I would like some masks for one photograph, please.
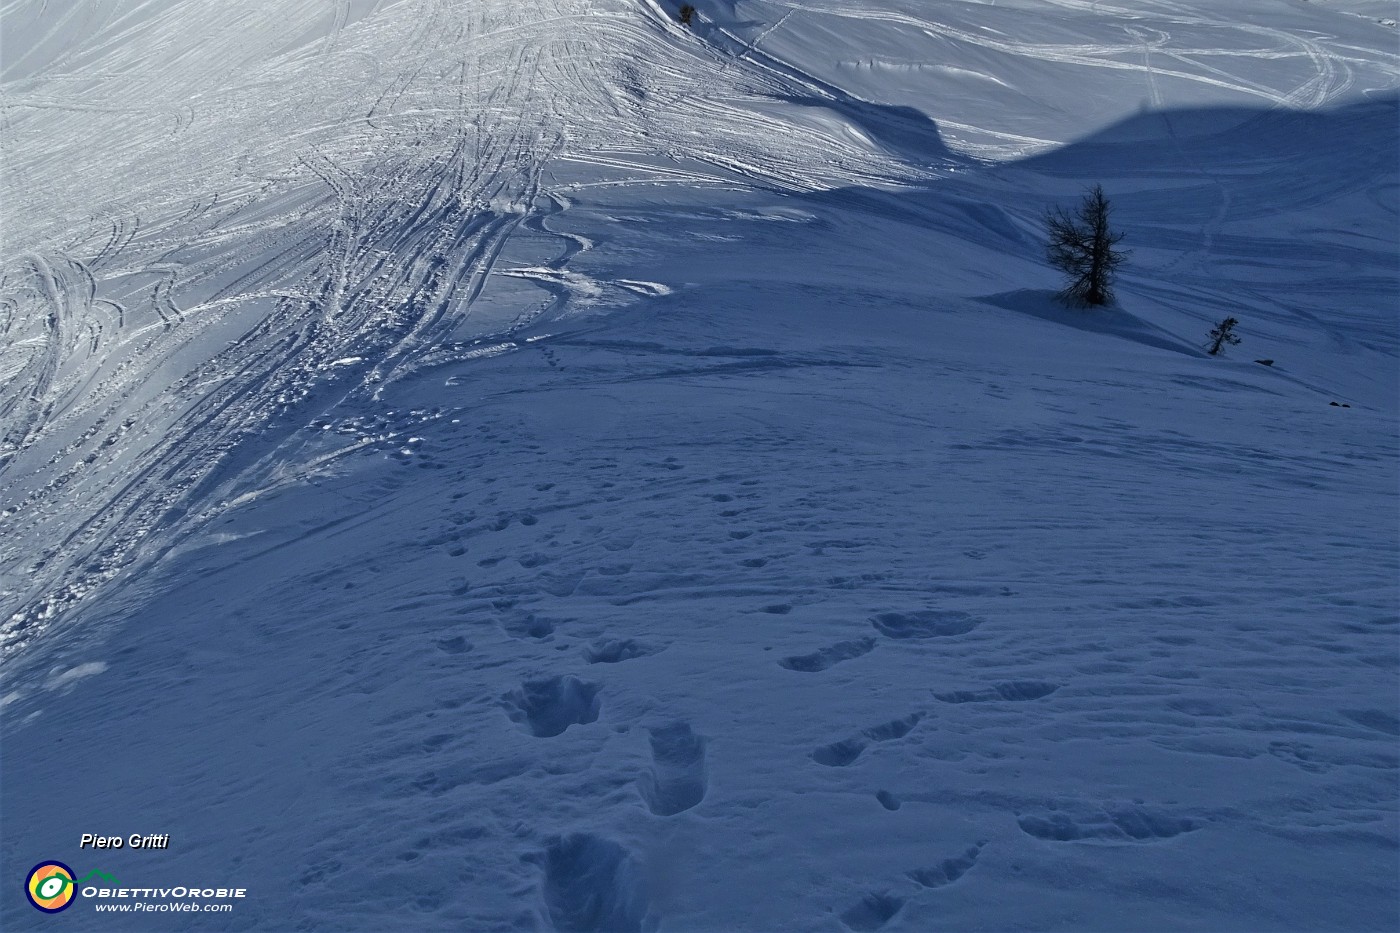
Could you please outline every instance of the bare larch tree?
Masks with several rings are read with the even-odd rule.
[[[1077,211],[1072,214],[1060,206],[1048,211],[1045,218],[1049,239],[1047,254],[1050,263],[1067,275],[1068,283],[1059,296],[1067,303],[1080,306],[1101,306],[1113,302],[1112,285],[1116,268],[1127,258],[1128,252],[1113,247],[1124,238],[1124,233],[1112,231],[1109,225],[1110,203],[1097,183],[1084,197]]]

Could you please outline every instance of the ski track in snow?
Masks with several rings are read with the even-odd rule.
[[[823,83],[769,56],[762,47],[795,15],[877,20],[964,45],[1042,62],[1143,72],[1157,104],[1163,77],[1199,82],[1283,106],[1319,107],[1353,87],[1356,66],[1376,67],[1378,59],[1280,29],[1206,16],[1182,3],[1060,4],[1068,14],[1129,19],[1126,43],[1091,45],[1017,41],[986,27],[971,28],[899,11],[805,3],[768,5],[782,11],[749,39],[719,28],[719,45],[701,44],[655,4],[549,2],[465,8],[442,0],[413,0],[349,24],[350,3],[338,2],[316,54],[295,46],[265,59],[239,57],[249,35],[313,33],[324,12],[273,4],[237,11],[188,0],[163,4],[77,4],[51,25],[51,40],[80,17],[89,42],[40,66],[45,40],[7,64],[20,75],[6,84],[10,248],[24,249],[0,278],[4,309],[0,453],[10,492],[4,537],[52,542],[38,559],[8,547],[0,555],[8,584],[1,605],[8,651],[124,569],[158,554],[188,514],[208,518],[246,472],[231,452],[316,395],[360,392],[426,357],[452,356],[460,329],[522,224],[546,235],[545,218],[568,202],[540,185],[547,167],[568,162],[612,169],[617,183],[654,180],[803,187],[898,175],[840,133],[803,136],[742,102],[773,94],[830,96]],[[568,246],[547,274],[528,275],[552,297],[520,315],[465,325],[472,337],[509,331],[595,301],[603,287],[563,270],[574,250]],[[1306,78],[1292,87],[1264,86],[1204,62],[1221,59],[1307,61]],[[210,51],[200,72],[169,69],[158,50],[192,43]],[[279,164],[241,140],[290,138],[296,161]],[[1195,48],[1172,37],[1242,32],[1259,42]],[[125,163],[119,203],[92,202],[106,172]],[[713,80],[731,84],[694,95],[689,75],[717,56]],[[353,356],[373,361],[364,371],[327,373],[327,361]],[[136,75],[98,88],[78,83],[86,73]],[[1048,143],[993,130],[1024,154]],[[91,502],[77,525],[64,502]],[[34,6],[16,1],[6,13],[16,22]],[[51,178],[36,157],[68,167]],[[157,368],[173,376],[164,386],[147,378]],[[655,160],[658,154],[694,168],[682,171]],[[347,82],[359,93],[330,95]],[[838,165],[866,164],[840,177]]]
[[[913,30],[957,48],[956,57],[975,59],[986,53],[1077,68],[1125,73],[1105,79],[1131,81],[1140,73],[1147,93],[1145,102],[1157,107],[1162,101],[1161,84],[1165,80],[1198,85],[1227,98],[1265,102],[1273,107],[1320,107],[1344,97],[1355,87],[1358,70],[1385,87],[1396,64],[1394,55],[1352,45],[1321,33],[1311,37],[1304,33],[1207,13],[1199,5],[1154,0],[1126,5],[1075,0],[1058,0],[1054,4],[1071,22],[1103,37],[1103,42],[1046,42],[1041,31],[1016,25],[1012,7],[1004,15],[994,3],[972,2],[930,14],[927,6],[912,2],[888,4],[892,9],[791,0],[772,0],[760,6]],[[939,125],[965,139],[959,147],[970,154],[1002,158],[1044,151],[1061,142],[958,121],[944,116]],[[848,69],[932,70],[948,68],[939,62],[866,56],[841,62]],[[988,21],[1037,36],[1025,40],[989,26]],[[1268,63],[1278,76],[1268,83],[1259,80],[1260,63]],[[951,72],[1002,82],[988,73],[955,69]],[[1195,42],[1207,36],[1219,44],[1201,45]],[[1127,41],[1114,41],[1115,32]]]
[[[136,76],[59,100],[39,89],[65,87],[65,58],[7,84],[7,244],[26,249],[0,276],[3,322],[0,464],[10,494],[0,524],[0,615],[7,654],[114,578],[148,562],[260,480],[248,461],[315,407],[374,390],[417,364],[459,356],[490,335],[506,335],[597,303],[605,288],[563,268],[587,244],[550,231],[547,220],[568,206],[559,168],[571,162],[609,168],[618,185],[658,179],[803,188],[840,183],[783,167],[813,162],[808,152],[857,151],[846,141],[787,129],[745,109],[742,100],[793,86],[731,58],[723,71],[736,107],[719,86],[697,99],[687,75],[713,53],[672,24],[660,9],[564,0],[479,5],[413,0],[348,28],[344,2],[315,56],[298,47],[264,60],[237,57],[258,33],[310,31],[323,13],[301,4],[268,4],[249,11],[185,0],[143,18],[144,6],[86,5],[107,11],[81,62],[84,70]],[[496,272],[533,280],[551,297],[498,317],[478,305]],[[497,267],[521,230],[564,244],[545,272]],[[209,51],[203,70],[163,84],[159,49],[192,44]],[[664,284],[620,281],[610,286],[613,305],[666,291]],[[288,138],[295,159],[287,163],[243,141]],[[124,102],[173,99],[176,116]],[[91,191],[120,191],[121,204],[92,203]],[[53,178],[34,160],[39,154],[67,170]],[[16,542],[47,542],[38,556]],[[130,58],[144,47],[154,50],[150,62]],[[329,96],[348,81],[357,94]],[[102,179],[126,165],[120,184]],[[65,223],[87,213],[91,226]],[[677,173],[668,160],[697,167]]]

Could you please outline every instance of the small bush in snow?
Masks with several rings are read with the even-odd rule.
[[[1209,351],[1209,355],[1217,355],[1225,345],[1235,345],[1240,343],[1240,338],[1232,332],[1239,321],[1233,317],[1227,317],[1209,332],[1211,343]]]
[[[1116,267],[1124,261],[1128,253],[1113,248],[1125,235],[1109,228],[1109,202],[1098,184],[1084,196],[1079,209],[1072,214],[1058,207],[1046,212],[1045,219],[1050,240],[1047,249],[1047,257],[1051,264],[1065,273],[1069,281],[1059,296],[1067,303],[1082,306],[1099,306],[1109,304],[1113,300],[1112,283]]]
[[[688,4],[684,4],[680,6],[678,13],[679,21],[683,24],[690,25],[696,11],[693,5]]]

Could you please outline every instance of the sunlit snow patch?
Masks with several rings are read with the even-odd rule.
[[[671,294],[669,286],[654,282],[625,279],[603,282],[574,271],[539,267],[527,267],[505,270],[499,270],[498,274],[535,281],[547,289],[561,292],[570,303],[585,307],[619,303],[626,299],[618,291],[645,297],[656,297]]]
[[[103,673],[109,666],[104,662],[87,662],[63,671],[54,673],[47,679],[46,686],[52,689],[58,689],[72,684],[81,679]]]

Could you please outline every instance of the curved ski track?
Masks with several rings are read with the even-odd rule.
[[[135,1],[107,8],[88,0],[87,43],[5,83],[8,231],[0,294],[0,646],[7,657],[116,577],[147,566],[231,502],[254,494],[268,478],[275,446],[346,399],[371,397],[376,386],[410,369],[568,312],[569,277],[532,278],[550,297],[522,305],[513,323],[473,324],[472,313],[513,235],[522,228],[561,239],[557,270],[588,241],[553,232],[544,221],[568,207],[569,167],[587,184],[668,180],[802,190],[907,173],[908,169],[835,133],[788,125],[745,105],[781,94],[825,95],[820,83],[772,67],[748,45],[739,55],[704,43],[653,2],[558,0],[463,5],[449,0],[405,0],[350,24],[346,4],[309,12],[290,2],[246,10],[200,0],[155,6]],[[198,69],[163,59],[167,47],[204,53]],[[703,99],[692,93],[700,74],[708,87]],[[314,37],[277,54],[297,34]],[[111,77],[76,83],[79,72]]]

